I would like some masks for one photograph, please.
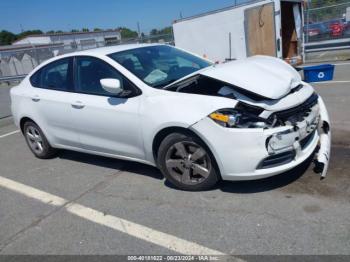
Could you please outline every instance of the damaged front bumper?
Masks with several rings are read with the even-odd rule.
[[[331,132],[329,116],[327,110],[323,101],[321,97],[319,97],[320,115],[320,124],[319,128],[320,132],[320,146],[319,150],[317,154],[317,158],[315,162],[316,164],[315,171],[320,174],[322,178],[326,178],[325,177],[327,173],[329,164],[331,149]]]
[[[319,138],[318,143],[319,148],[315,160],[315,172],[320,174],[323,179],[326,175],[329,163],[331,144],[331,136],[329,116],[323,101],[321,97],[318,98],[318,104],[314,106],[308,116],[302,122],[298,123],[292,128],[272,134],[267,147],[269,154],[275,155],[286,151],[295,152],[295,156],[296,158],[302,154],[302,150],[306,147],[308,142],[317,134]]]
[[[320,174],[322,178],[326,176],[330,155],[331,140],[330,123],[328,113],[321,97],[319,97],[317,105],[312,108],[312,112],[301,122],[294,126],[286,126],[268,129],[249,129],[229,128],[221,127],[208,118],[202,120],[192,126],[192,130],[198,134],[208,145],[215,157],[223,179],[226,180],[253,180],[268,177],[285,172],[299,165],[308,159],[314,154],[316,148],[319,148],[315,161],[316,165],[315,171]]]

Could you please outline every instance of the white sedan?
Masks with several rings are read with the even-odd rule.
[[[16,87],[11,89],[12,111],[15,123],[20,127],[32,152],[39,158],[49,158],[54,156],[58,149],[66,149],[149,164],[158,167],[167,179],[177,187],[186,190],[204,190],[212,187],[220,180],[250,180],[263,178],[282,173],[295,167],[305,161],[317,150],[317,170],[323,178],[327,171],[330,152],[330,121],[323,101],[309,84],[302,81],[300,75],[290,66],[281,60],[272,57],[258,56],[217,65],[185,51],[166,45],[141,45],[137,44],[95,49],[58,56],[40,65]]]

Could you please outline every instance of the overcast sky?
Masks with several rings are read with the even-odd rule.
[[[104,29],[125,26],[135,30],[137,29],[137,21],[139,21],[141,27],[141,31],[147,33],[154,28],[161,28],[170,25],[174,19],[179,18],[181,12],[184,17],[193,15],[204,12],[229,6],[234,4],[236,0],[55,0],[0,0],[0,30],[7,30],[18,34],[22,29],[26,30],[39,29],[45,32],[51,30],[63,30],[80,29],[84,27],[91,29],[98,27]],[[241,2],[245,0],[237,0],[237,2]]]

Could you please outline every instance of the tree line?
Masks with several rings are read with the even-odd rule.
[[[0,45],[10,45],[15,41],[27,37],[25,36],[34,35],[40,35],[45,33],[41,30],[30,30],[24,31],[18,34],[13,33],[5,30],[1,30],[3,31],[0,31]],[[135,31],[125,27],[120,27],[115,29],[116,30],[120,30],[122,39],[127,39],[134,38],[138,37],[138,32]],[[169,34],[173,33],[171,27],[166,27],[159,30],[157,29],[152,29],[149,33],[149,35],[153,36]],[[114,30],[112,29],[107,29],[95,28],[91,30],[88,28],[82,28],[81,30],[77,29],[73,29],[69,32],[97,32],[107,30]],[[46,34],[52,34],[67,33],[64,31],[60,30],[54,31],[56,30],[51,30],[46,32]],[[145,34],[141,32],[141,36],[145,36]]]

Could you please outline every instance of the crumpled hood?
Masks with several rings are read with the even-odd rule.
[[[228,83],[258,95],[271,99],[279,99],[285,96],[294,88],[301,84],[301,77],[295,69],[280,59],[266,56],[254,56],[249,58],[213,66],[201,71],[200,74],[206,76]]]

